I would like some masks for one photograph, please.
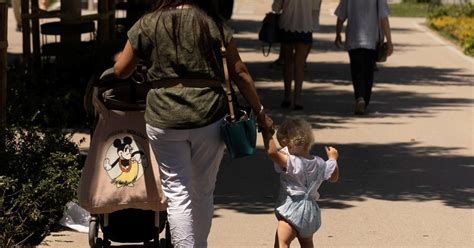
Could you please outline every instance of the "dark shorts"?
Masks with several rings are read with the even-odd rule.
[[[312,36],[312,32],[295,32],[283,30],[280,30],[280,35],[282,44],[283,43],[297,43],[312,44],[313,40]]]

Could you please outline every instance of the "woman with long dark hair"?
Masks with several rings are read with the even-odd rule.
[[[213,194],[217,173],[225,147],[219,129],[226,112],[226,101],[225,92],[221,86],[224,79],[220,51],[221,43],[225,43],[230,76],[238,87],[240,92],[257,115],[257,121],[261,129],[270,129],[273,121],[267,116],[258,96],[251,77],[246,67],[241,60],[232,36],[232,30],[224,24],[217,10],[217,2],[210,0],[159,0],[155,9],[141,18],[128,32],[128,40],[114,67],[116,76],[123,78],[130,76],[140,59],[152,61],[147,77],[153,84],[153,88],[148,92],[145,117],[149,139],[160,166],[161,178],[165,195],[168,199],[168,217],[171,229],[173,247],[207,247],[207,241],[213,215]]]

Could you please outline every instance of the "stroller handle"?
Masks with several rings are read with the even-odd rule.
[[[145,83],[147,79],[146,75],[147,71],[147,67],[141,63],[139,63],[132,74],[128,79],[137,84],[141,84]],[[114,66],[110,68],[106,69],[101,75],[98,81],[102,84],[106,83],[110,83],[116,81],[124,81],[117,78],[115,74],[115,71]]]
[[[116,80],[117,78],[115,75],[115,71],[114,67],[113,67],[106,69],[101,75],[98,81],[105,82],[110,82],[108,81]]]

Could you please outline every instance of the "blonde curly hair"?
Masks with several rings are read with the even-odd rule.
[[[302,146],[306,149],[309,150],[314,141],[311,124],[303,119],[299,118],[289,118],[284,120],[284,121],[278,129],[277,134],[277,139],[282,147],[288,146],[288,144],[292,144],[296,146]]]

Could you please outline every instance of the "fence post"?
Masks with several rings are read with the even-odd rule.
[[[7,85],[7,51],[8,41],[7,37],[8,31],[8,8],[6,0],[0,0],[0,137],[0,152],[3,152],[5,148],[5,140],[4,131],[6,127],[6,107]]]

